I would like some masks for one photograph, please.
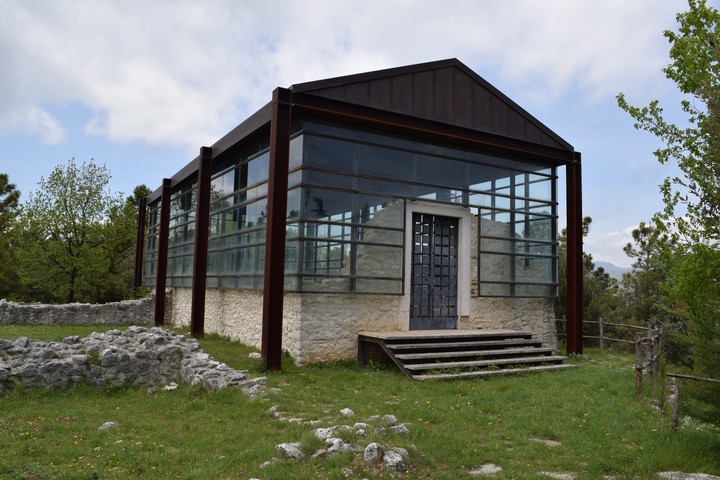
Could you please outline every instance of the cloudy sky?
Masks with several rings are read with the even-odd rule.
[[[172,0],[0,0],[0,173],[7,173],[26,199],[39,179],[70,158],[106,164],[112,174],[111,190],[129,193],[141,182],[155,189],[163,177],[170,176],[195,157],[201,145],[210,145],[270,99],[273,88],[318,79],[456,57],[568,141],[583,154],[584,214],[594,218],[585,247],[596,259],[629,265],[621,247],[629,241],[631,229],[652,216],[662,206],[657,186],[673,169],[658,164],[651,152],[659,145],[653,136],[634,130],[631,119],[616,106],[615,96],[622,91],[633,105],[643,105],[658,97],[671,112],[677,108],[678,94],[660,70],[669,63],[663,30],[675,28],[675,14],[688,8],[682,0],[371,0]]]

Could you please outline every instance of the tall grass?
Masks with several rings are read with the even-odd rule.
[[[310,454],[322,444],[312,436],[313,425],[275,419],[266,412],[274,404],[285,419],[300,418],[327,426],[365,421],[371,415],[393,414],[411,430],[409,436],[369,431],[363,438],[348,432],[343,438],[364,445],[373,441],[410,450],[410,468],[405,478],[444,479],[474,478],[469,471],[487,462],[503,467],[494,478],[546,478],[540,472],[576,472],[576,479],[596,479],[615,474],[615,478],[652,478],[657,471],[676,470],[720,474],[720,432],[717,427],[693,424],[673,433],[668,421],[648,406],[662,396],[659,387],[642,396],[635,395],[632,359],[627,355],[593,352],[573,360],[579,369],[500,378],[446,382],[415,382],[391,367],[361,368],[352,362],[297,367],[285,358],[283,372],[268,375],[270,390],[262,399],[252,400],[233,390],[211,393],[189,386],[148,396],[144,389],[128,388],[97,389],[83,386],[63,391],[15,393],[0,400],[0,478],[55,479],[111,478],[284,479],[391,478],[390,474],[365,465],[361,457],[349,454],[311,459]],[[248,358],[249,348],[211,335],[200,342],[207,353],[235,368],[259,370]],[[306,459],[277,461],[260,468],[275,455],[275,444],[302,441]],[[27,328],[8,336],[6,327],[0,327],[0,338],[19,335],[57,339],[80,331],[69,326],[46,330]],[[106,421],[118,422],[118,427],[102,431],[97,428]],[[352,408],[356,415],[348,419],[339,413],[342,408]],[[545,444],[547,440],[559,442],[555,447]]]

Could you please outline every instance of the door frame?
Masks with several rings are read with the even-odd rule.
[[[400,330],[409,332],[410,326],[411,284],[413,233],[413,213],[419,213],[449,217],[458,219],[458,245],[457,310],[458,314],[457,329],[461,329],[462,317],[470,316],[471,267],[471,229],[474,216],[467,207],[411,200],[407,200],[405,209],[404,294],[400,304],[400,318],[398,319]]]

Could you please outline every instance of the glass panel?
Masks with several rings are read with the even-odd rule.
[[[305,157],[303,162],[305,165],[325,168],[348,172],[353,173],[353,164],[355,157],[356,145],[350,142],[322,137],[305,135]]]
[[[554,238],[555,233],[553,229],[553,223],[552,218],[521,214],[516,214],[515,233],[517,237],[526,239],[552,241]]]
[[[529,197],[534,199],[543,200],[552,200],[552,181],[548,179],[544,181],[534,182],[529,184]]]
[[[223,174],[214,178],[211,182],[211,200],[220,198],[235,192],[235,169],[231,169]]]
[[[346,212],[352,212],[352,206],[353,194],[349,193],[313,188],[302,188],[302,200],[301,217],[306,218],[328,219],[333,215],[342,214]]]
[[[396,150],[388,148],[361,144],[359,150],[358,173],[361,175],[369,175],[402,180],[413,180],[415,168],[415,154],[411,152]]]
[[[507,284],[482,283],[480,286],[480,296],[511,296],[511,286]]]
[[[418,155],[417,162],[418,180],[419,182],[443,185],[459,188],[465,188],[468,184],[468,167],[466,163],[454,161],[444,158],[422,155]]]
[[[361,245],[357,245],[356,260],[356,275],[361,276],[388,277],[401,278],[402,274],[403,257],[401,248],[369,245]]]
[[[409,183],[403,183],[365,178],[358,178],[358,185],[357,189],[362,192],[369,192],[386,193],[401,196],[410,197],[415,196],[414,191],[414,185]]]
[[[289,170],[302,166],[303,140],[303,135],[298,135],[290,140],[289,161]]]
[[[515,261],[515,279],[519,282],[552,282],[552,271],[553,259],[549,258],[527,257],[518,256]]]
[[[381,229],[362,227],[357,227],[357,240],[372,243],[378,243],[403,246],[403,241],[404,233],[401,231]]]
[[[471,189],[490,191],[494,188],[493,182],[501,178],[508,177],[509,171],[485,165],[473,164],[469,164],[469,184]]]
[[[513,238],[513,233],[510,224],[504,220],[509,220],[509,213],[495,212],[489,214],[483,213],[480,223],[480,236],[486,236],[508,238]]]
[[[510,254],[515,252],[515,243],[511,240],[500,240],[492,238],[480,238],[480,250],[484,252],[497,253],[506,253]]]
[[[304,174],[305,178],[305,183],[324,186],[328,186],[342,188],[353,188],[353,177],[348,175],[335,174],[310,170],[305,170]]]
[[[300,215],[300,196],[301,188],[296,188],[288,191],[287,198],[287,209],[286,213],[288,219],[297,219]]]
[[[332,277],[310,277],[306,276],[302,278],[302,291],[307,292],[350,292],[350,278]]]
[[[512,281],[513,269],[513,257],[509,255],[500,255],[484,253],[480,253],[480,268],[479,270],[481,282],[505,281],[509,282]]]

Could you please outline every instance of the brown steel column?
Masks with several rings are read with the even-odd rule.
[[[204,320],[208,249],[209,220],[211,189],[212,161],[212,147],[201,147],[198,169],[197,195],[195,223],[192,291],[191,310],[191,336],[198,337],[204,335]]]
[[[267,223],[266,232],[263,301],[262,348],[265,369],[269,371],[280,370],[281,364],[284,281],[287,195],[292,93],[289,89],[277,88],[273,92],[271,120]]]
[[[146,222],[146,213],[147,209],[146,204],[146,200],[144,197],[139,200],[138,208],[136,241],[135,258],[134,287],[136,294],[142,286],[143,282],[144,250]]]
[[[583,238],[582,215],[582,184],[580,154],[576,152],[576,157],[574,162],[566,166],[567,209],[567,319],[566,338],[568,354],[583,354],[583,305],[584,301],[583,290],[584,273],[583,268],[583,251],[582,244]]]
[[[162,187],[159,224],[157,260],[156,285],[155,312],[154,322],[156,326],[163,326],[165,319],[165,303],[166,297],[165,293],[166,287],[168,250],[169,224],[172,180],[167,178],[163,180]]]

